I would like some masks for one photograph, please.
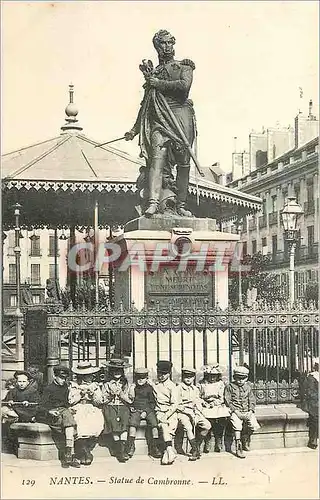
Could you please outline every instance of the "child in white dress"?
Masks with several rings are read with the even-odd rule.
[[[226,423],[226,419],[231,413],[224,403],[224,393],[225,385],[221,378],[221,368],[217,365],[212,366],[206,365],[203,369],[204,376],[198,385],[203,406],[203,414],[211,422],[211,430],[206,437],[204,448],[203,452],[207,453],[210,451],[209,444],[212,434],[214,435],[215,441],[214,451],[220,453],[222,448],[222,441]]]

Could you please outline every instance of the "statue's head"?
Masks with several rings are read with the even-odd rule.
[[[158,53],[160,58],[169,59],[174,56],[174,50],[175,38],[166,30],[160,30],[154,35],[153,40],[153,44]]]

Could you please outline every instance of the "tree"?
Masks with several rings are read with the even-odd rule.
[[[287,292],[277,282],[277,278],[276,274],[270,273],[269,268],[272,262],[270,256],[264,256],[259,252],[251,256],[252,255],[247,255],[242,258],[241,265],[242,300],[245,305],[246,301],[246,297],[249,288],[255,288],[257,291],[257,300],[262,300],[271,304],[277,301],[281,302],[287,300],[288,298]],[[234,270],[230,267],[229,272],[229,301],[233,307],[237,307],[239,304],[239,269]]]
[[[80,284],[76,284],[75,297],[73,303],[73,307],[77,309],[83,307],[87,310],[93,310],[96,305],[96,300],[95,287],[91,280],[86,280]],[[100,285],[98,294],[98,304],[99,308],[103,307],[103,306],[107,307],[109,303],[109,299],[108,292],[104,287]],[[63,305],[64,310],[68,309],[71,303],[71,296],[70,287],[67,287],[61,290],[61,298]]]
[[[317,307],[318,307],[319,297],[319,285],[317,281],[315,280],[310,280],[306,285],[305,294],[305,298],[307,302],[314,302]]]

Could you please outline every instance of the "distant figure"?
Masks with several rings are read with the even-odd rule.
[[[308,447],[312,449],[317,449],[318,443],[319,431],[318,427],[319,411],[319,358],[315,358],[313,366],[313,370],[308,376],[306,381],[305,396],[305,404],[304,408],[309,414],[309,419],[308,423],[309,429],[309,438]]]

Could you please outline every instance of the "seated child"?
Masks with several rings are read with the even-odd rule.
[[[124,370],[130,366],[126,360],[113,358],[109,360],[106,364],[108,368],[108,380],[102,386],[102,392],[104,423],[104,432],[107,434],[112,434],[116,457],[118,458],[119,462],[125,462],[130,458],[126,450],[127,436],[130,414],[129,406],[131,402],[128,392],[129,388],[127,379],[125,375]]]
[[[1,416],[2,423],[27,422],[34,422],[37,411],[37,404],[39,403],[40,397],[36,385],[33,384],[33,380],[30,374],[25,371],[16,371],[14,375],[15,382],[15,386],[8,391],[3,401]]]
[[[186,431],[191,447],[191,455],[189,460],[194,461],[201,457],[200,449],[201,443],[208,433],[211,427],[210,422],[204,417],[202,404],[201,402],[199,389],[194,384],[195,380],[196,370],[192,368],[182,368],[182,382],[178,386],[178,396],[179,402],[177,416],[178,416],[178,420]],[[196,440],[196,431],[199,430],[199,438]]]
[[[158,447],[159,433],[158,428],[158,424],[155,412],[155,398],[153,389],[148,380],[148,368],[137,368],[134,372],[134,376],[135,382],[129,388],[129,397],[132,402],[130,410],[131,411],[129,423],[129,433],[127,445],[127,452],[130,458],[134,455],[135,448],[134,444],[136,435],[136,431],[140,424],[141,418],[145,418],[149,427],[151,428],[152,436],[152,441],[150,447],[150,454],[155,458],[161,458],[161,454]]]
[[[93,456],[91,452],[94,448],[100,435],[104,428],[104,420],[101,408],[102,404],[102,395],[100,387],[98,383],[94,381],[94,375],[100,371],[100,367],[93,367],[90,361],[81,361],[71,371],[77,375],[77,381],[70,384],[69,393],[69,401],[73,415],[77,425],[77,438],[75,442],[75,454],[77,459],[79,459],[81,464],[86,465],[90,465],[93,460]]]
[[[255,416],[255,398],[251,385],[248,381],[249,370],[243,366],[238,366],[233,371],[233,375],[234,381],[229,383],[225,388],[224,397],[225,403],[231,412],[230,420],[235,434],[236,446],[236,456],[240,458],[245,458],[243,451],[250,451],[250,440],[252,433],[260,427]]]
[[[76,434],[76,422],[70,409],[70,405],[68,400],[69,394],[69,387],[68,378],[70,374],[69,368],[62,365],[54,366],[54,381],[46,387],[43,392],[38,418],[41,421],[48,424],[52,430],[63,434],[65,445],[63,456],[61,462],[62,468],[67,468],[70,466],[80,468],[80,462],[74,455],[74,441]]]
[[[205,439],[204,452],[209,454],[209,442],[213,433],[215,440],[214,452],[221,452],[222,446],[222,440],[226,423],[226,419],[231,413],[224,403],[224,391],[225,385],[221,378],[221,370],[218,365],[212,366],[207,365],[203,369],[204,374],[203,379],[199,382],[198,386],[203,407],[203,414],[211,422],[211,431],[209,431]]]
[[[176,455],[174,451],[172,442],[174,437],[178,422],[177,417],[178,397],[177,386],[170,380],[170,376],[172,368],[172,364],[170,361],[162,360],[157,362],[157,381],[153,384],[152,384],[154,392],[156,404],[155,407],[159,430],[161,431],[164,444],[164,451],[161,460],[161,465],[170,465],[174,462]]]

